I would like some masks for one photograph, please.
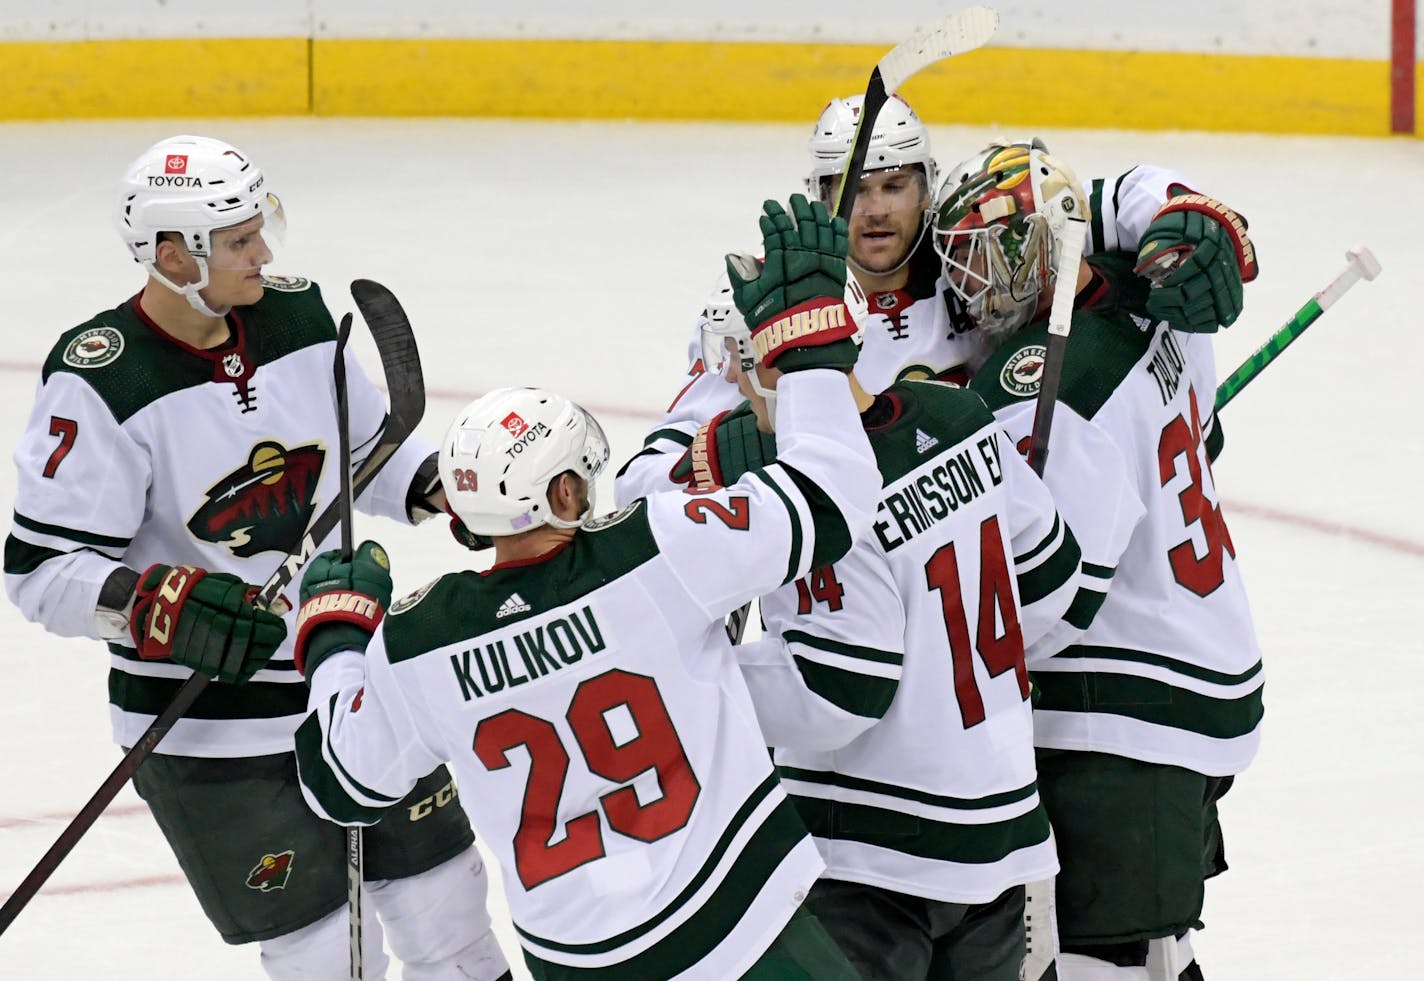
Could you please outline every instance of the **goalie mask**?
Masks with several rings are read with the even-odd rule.
[[[932,237],[950,287],[961,302],[970,320],[994,343],[1031,321],[1044,294],[1052,290],[1063,229],[1069,217],[1088,219],[1087,199],[1072,170],[1048,153],[1041,140],[1024,143],[994,144],[949,171],[940,194]]]
[[[147,150],[129,166],[122,180],[116,225],[133,258],[166,287],[186,297],[193,307],[208,316],[221,316],[228,311],[212,311],[198,294],[210,282],[210,269],[256,268],[253,249],[231,249],[221,235],[215,244],[213,233],[261,218],[260,229],[254,224],[253,233],[261,237],[268,262],[272,245],[281,243],[285,230],[285,216],[278,198],[266,189],[264,173],[240,151],[227,143],[204,137],[182,135],[163,140]],[[158,236],[166,231],[178,235],[197,264],[200,276],[196,283],[178,285],[157,270]]]
[[[578,528],[593,515],[596,481],[609,459],[609,445],[600,424],[580,406],[557,394],[534,388],[507,388],[493,391],[469,404],[460,412],[446,434],[439,455],[439,473],[450,508],[473,534],[498,537],[518,534],[546,524],[559,528]],[[576,520],[561,519],[553,513],[546,494],[551,481],[568,470],[587,481],[587,505]]]

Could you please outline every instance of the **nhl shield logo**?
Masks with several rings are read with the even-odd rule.
[[[1046,347],[1042,345],[1028,345],[1013,354],[1006,362],[1001,372],[1000,381],[1003,388],[1010,393],[1019,396],[1030,396],[1037,393],[1041,384],[1046,355]]]
[[[289,878],[294,857],[294,850],[288,850],[276,855],[266,854],[250,872],[245,883],[248,887],[261,892],[268,892],[284,888]]]
[[[63,362],[68,366],[80,369],[96,368],[114,362],[123,351],[124,344],[123,335],[111,327],[98,327],[83,332],[73,339],[66,348],[62,356]]]
[[[239,378],[245,373],[245,366],[241,355],[235,352],[224,355],[223,362],[223,368],[226,374],[232,378]]]

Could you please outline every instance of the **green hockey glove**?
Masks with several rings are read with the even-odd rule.
[[[822,202],[810,202],[800,194],[791,196],[789,214],[775,201],[764,202],[760,224],[765,257],[760,269],[745,257],[727,256],[727,265],[735,303],[752,329],[753,345],[760,363],[785,371],[821,367],[850,368],[858,357],[857,327],[846,304],[848,227],[844,219],[831,217]]]
[[[773,462],[776,454],[775,437],[757,428],[756,417],[746,402],[737,409],[717,414],[700,428],[689,448],[672,468],[670,476],[673,481],[688,485],[695,490],[704,490],[733,484],[745,473]]]
[[[1235,322],[1243,307],[1242,284],[1255,278],[1258,271],[1254,247],[1247,234],[1247,223],[1236,212],[1212,198],[1194,193],[1181,184],[1171,184],[1168,198],[1142,236],[1135,272],[1154,282],[1147,301],[1147,313],[1181,331],[1209,333]]]
[[[250,679],[274,654],[286,637],[286,625],[280,617],[251,605],[258,589],[227,573],[213,573],[191,566],[151,565],[139,578],[129,627],[141,659],[168,660],[225,683],[240,684]]]
[[[338,550],[323,552],[314,559],[303,577],[300,588],[301,605],[297,621],[295,665],[308,680],[323,659],[341,650],[364,651],[390,603],[392,591],[389,559],[383,548],[373,541],[364,541],[349,560],[343,560]]]

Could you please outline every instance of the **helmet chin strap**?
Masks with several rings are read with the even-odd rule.
[[[156,263],[150,262],[144,263],[150,275],[170,290],[185,297],[192,308],[205,316],[220,319],[233,309],[230,305],[223,307],[221,311],[215,310],[208,306],[198,292],[209,284],[209,272],[205,259],[194,256],[200,272],[199,280],[195,283],[180,286],[158,271]]]

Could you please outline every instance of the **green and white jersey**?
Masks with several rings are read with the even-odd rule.
[[[967,363],[977,346],[966,338],[969,322],[951,316],[952,299],[942,276],[940,262],[927,232],[909,261],[910,277],[904,289],[867,293],[868,318],[856,374],[866,391],[876,394],[904,380],[942,379],[962,384],[968,379]],[[688,372],[680,392],[646,437],[639,453],[624,464],[615,481],[616,501],[621,504],[665,487],[669,469],[687,448],[701,425],[719,412],[731,410],[743,401],[737,387],[719,373],[703,370],[701,340],[705,313],[698,320],[688,346]],[[1168,184],[1186,180],[1174,171],[1143,164],[1110,181],[1096,179],[1089,184],[1093,218],[1085,251],[1134,250],[1152,216],[1166,199]]]
[[[7,594],[26,616],[57,635],[100,637],[95,615],[101,586],[119,564],[141,571],[154,563],[186,563],[263,584],[300,539],[315,512],[336,500],[339,488],[333,373],[335,328],[317,287],[305,279],[271,279],[260,302],[231,312],[232,344],[200,351],[163,334],[139,309],[136,297],[62,335],[46,361],[28,426],[14,453],[19,487],[4,565]],[[290,641],[244,686],[212,683],[160,744],[158,752],[183,756],[234,757],[289,752],[293,732],[305,713],[306,687],[293,665]],[[140,661],[126,635],[110,642],[109,698],[115,742],[132,746],[192,671],[167,661]],[[413,475],[432,447],[409,440],[358,502],[364,510],[406,521],[405,500]],[[383,425],[386,401],[348,351],[351,433],[358,462]]]
[[[568,545],[531,562],[447,575],[393,605],[365,657],[341,653],[321,663],[312,677],[312,714],[297,733],[299,771],[311,805],[337,821],[370,823],[440,761],[451,762],[470,821],[501,865],[512,918],[536,977],[681,978],[722,981],[741,975],[773,942],[823,868],[815,847],[776,778],[721,620],[733,608],[844,553],[870,523],[879,483],[868,443],[861,433],[843,374],[807,370],[782,377],[777,403],[782,459],[713,494],[656,494],[585,526]]]
[[[1024,649],[1057,628],[1077,589],[1080,558],[1074,535],[1059,517],[1047,488],[1015,451],[980,398],[969,391],[928,381],[893,385],[863,417],[884,482],[872,534],[859,539],[849,555],[763,598],[764,637],[736,650],[782,779],[828,865],[826,876],[947,902],[986,903],[1014,885],[1053,877],[1058,867],[1048,820],[1036,790],[1032,721]]]
[[[1114,301],[1074,311],[1044,477],[1082,547],[1086,584],[1069,615],[1086,632],[1042,664],[1034,662],[1036,742],[1043,747],[1104,752],[1220,776],[1242,772],[1255,754],[1263,711],[1261,658],[1236,557],[1210,468],[1221,438],[1212,410],[1216,382],[1210,335],[1177,333],[1139,313],[1129,281],[1132,256],[1112,254],[1090,259],[1099,279],[1109,282]],[[1031,433],[1046,344],[1046,321],[1020,331],[989,359],[972,383],[1023,450]]]

